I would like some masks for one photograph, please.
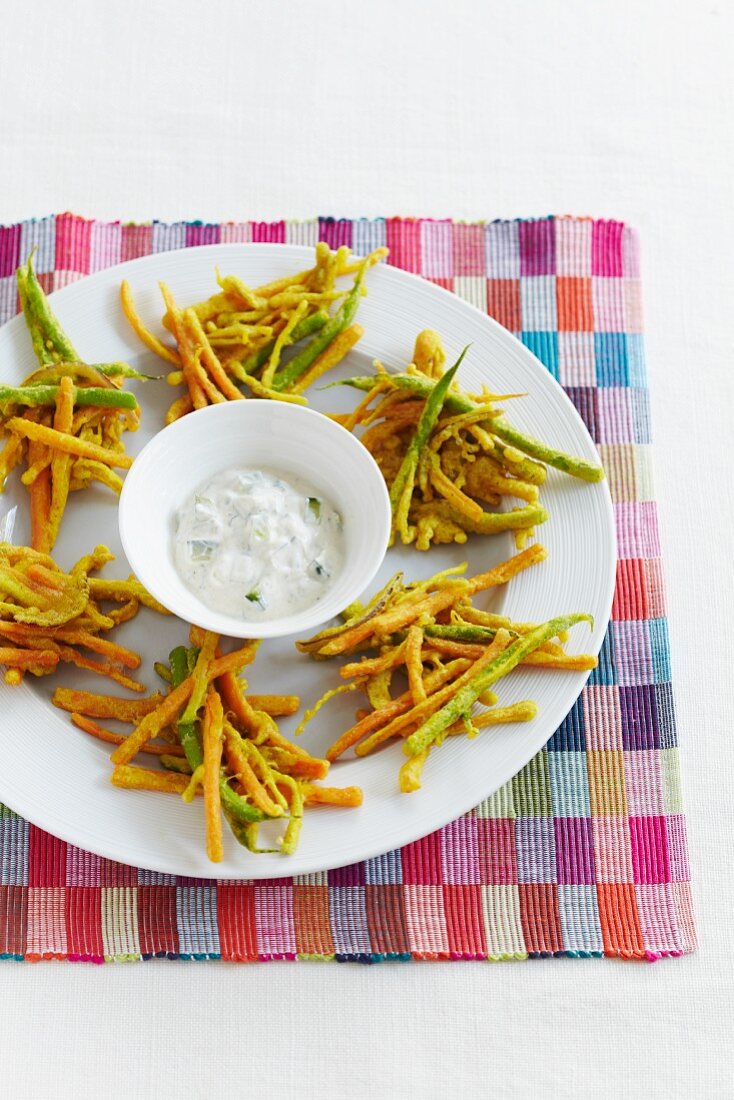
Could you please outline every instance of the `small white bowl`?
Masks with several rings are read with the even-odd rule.
[[[350,432],[320,413],[292,404],[256,398],[210,406],[188,415],[159,432],[141,451],[126,477],[119,504],[119,529],[124,550],[134,574],[156,599],[185,621],[229,637],[271,638],[308,631],[339,614],[367,588],[383,560],[389,537],[391,517],[389,498],[384,479],[372,456]],[[186,587],[176,568],[173,553],[177,511],[195,489],[217,473],[236,466],[265,467],[300,478],[332,502],[344,519],[345,565],[331,588],[311,607],[290,616],[258,623],[213,611]]]

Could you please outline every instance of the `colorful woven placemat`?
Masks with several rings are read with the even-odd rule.
[[[642,348],[638,245],[634,231],[618,222],[563,218],[473,224],[407,219],[214,224],[191,223],[139,225],[98,223],[67,214],[0,228],[0,323],[18,310],[13,271],[34,245],[47,292],[104,267],[151,253],[223,241],[347,244],[360,253],[387,243],[392,264],[416,272],[466,298],[518,335],[564,386],[598,445],[609,479],[616,517],[619,561],[612,619],[598,665],[576,705],[546,746],[515,779],[465,817],[415,844],[354,866],[322,874],[264,882],[212,883],[168,876],[116,864],[57,840],[5,809],[0,815],[0,956],[7,959],[123,960],[157,957],[231,960],[318,959],[370,962],[385,959],[500,959],[563,955],[652,959],[691,952],[695,945],[655,504],[651,482],[648,401]]]

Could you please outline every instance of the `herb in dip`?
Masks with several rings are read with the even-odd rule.
[[[254,622],[281,618],[309,608],[321,599],[343,566],[344,544],[341,518],[331,504],[296,477],[284,477],[271,470],[236,468],[217,474],[195,492],[178,512],[175,540],[175,563],[184,582],[209,608]]]

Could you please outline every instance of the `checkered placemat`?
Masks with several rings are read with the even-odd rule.
[[[635,231],[618,222],[563,218],[469,224],[411,219],[339,220],[211,225],[196,223],[136,225],[94,222],[67,214],[0,228],[0,323],[18,311],[13,270],[35,244],[42,284],[48,292],[101,268],[154,252],[225,241],[347,244],[361,254],[386,243],[391,263],[447,287],[495,317],[531,349],[565,388],[599,447],[614,501],[619,559],[612,619],[597,667],[575,706],[546,746],[510,783],[466,816],[414,844],[363,863],[322,874],[260,882],[208,883],[153,873],[108,861],[57,840],[4,809],[0,817],[0,958],[111,961],[159,956],[240,961],[275,959],[494,959],[573,955],[653,959],[690,952],[695,946],[656,514],[651,480],[648,399],[642,346],[638,249]]]

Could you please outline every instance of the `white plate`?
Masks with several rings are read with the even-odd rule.
[[[505,783],[539,751],[569,711],[586,681],[586,674],[521,669],[499,683],[500,703],[532,697],[540,706],[534,722],[485,730],[474,740],[455,738],[432,754],[424,772],[424,788],[408,797],[397,792],[397,771],[404,756],[395,744],[363,760],[347,759],[332,767],[329,780],[338,785],[359,784],[365,792],[360,810],[308,809],[298,852],[292,857],[250,854],[226,836],[224,862],[216,866],[206,861],[201,800],[189,807],[175,797],[117,790],[109,784],[110,765],[106,748],[78,730],[48,701],[57,684],[124,694],[107,680],[66,668],[58,674],[11,688],[0,682],[0,800],[52,835],[103,856],[156,871],[207,878],[268,878],[315,872],[373,857],[425,835],[463,814]],[[598,462],[597,452],[575,408],[539,361],[506,330],[460,298],[415,276],[384,265],[370,271],[358,318],[366,333],[336,377],[369,372],[374,357],[395,369],[409,362],[416,333],[427,326],[442,333],[451,360],[467,342],[472,346],[459,373],[463,385],[474,390],[486,383],[496,392],[527,392],[529,396],[511,403],[511,420],[517,427],[569,452]],[[312,250],[296,246],[233,243],[148,256],[93,275],[53,294],[53,306],[82,357],[89,362],[123,359],[147,373],[161,373],[161,362],[142,349],[118,307],[120,279],[129,279],[144,318],[157,329],[162,310],[156,283],[166,280],[181,303],[199,300],[215,291],[214,268],[237,273],[253,285],[311,266]],[[561,613],[584,611],[595,615],[595,628],[574,627],[568,651],[599,652],[610,611],[616,567],[613,515],[606,481],[593,486],[551,470],[540,496],[551,517],[537,532],[550,558],[485,597],[484,606],[511,614],[514,619],[541,621]],[[100,541],[119,556],[102,574],[114,578],[128,575],[117,532],[117,500],[107,489],[95,488],[72,496],[54,552],[65,568]],[[299,693],[306,706],[338,679],[337,663],[314,662],[296,652],[291,638],[265,642],[250,675],[251,690]],[[467,559],[471,575],[513,554],[511,535],[470,539],[466,546],[438,547],[426,554],[410,549],[390,550],[375,587],[400,567],[408,577],[423,577]],[[143,653],[142,679],[152,689],[157,686],[152,664],[188,638],[184,624],[145,611],[115,633],[120,642]],[[36,363],[22,317],[0,329],[0,363],[4,379],[17,385]],[[335,698],[305,732],[303,744],[320,753],[354,720],[355,699],[348,695]],[[142,425],[136,436],[127,436],[127,449],[134,455],[160,426],[175,392],[163,382],[141,385]],[[4,536],[20,544],[29,540],[28,497],[15,474],[1,502]],[[311,395],[313,407],[331,411],[351,409],[359,395],[345,387]],[[287,736],[295,724],[293,719],[281,722]]]

